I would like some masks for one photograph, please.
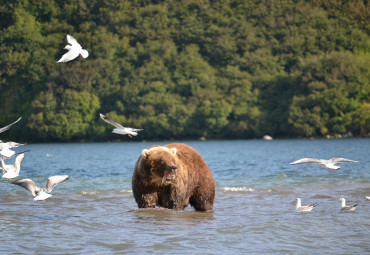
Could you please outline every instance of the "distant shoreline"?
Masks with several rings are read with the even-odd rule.
[[[225,140],[223,141],[252,140],[267,140],[262,138],[264,137],[258,138],[207,138],[202,137],[198,138],[179,138],[157,139],[134,139],[136,138],[130,139],[120,139],[94,140],[80,139],[82,140],[60,141],[22,141],[20,142],[35,143],[43,144],[50,143],[108,143],[132,142],[140,142],[144,143],[149,142],[174,142],[197,141],[220,141]],[[330,140],[341,139],[351,139],[370,138],[370,135],[362,136],[355,136],[333,135],[328,136],[323,136],[301,137],[276,137],[271,140],[307,140],[326,139]]]

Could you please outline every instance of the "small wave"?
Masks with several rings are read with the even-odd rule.
[[[132,189],[126,189],[122,190],[104,190],[86,191],[80,191],[79,193],[83,195],[84,196],[103,196],[111,194],[128,193],[132,193]]]
[[[225,187],[221,189],[225,192],[252,192],[256,191],[254,190],[256,189],[246,187]]]
[[[249,193],[247,192],[254,193],[274,193],[278,191],[274,189],[257,188],[243,187],[223,187],[221,188],[217,188],[217,190],[221,190],[220,191],[225,193],[228,192],[244,192]]]
[[[132,193],[132,189],[128,189],[130,190],[122,190],[121,193]]]
[[[9,193],[2,195],[4,199],[4,200],[9,201],[15,201],[19,200],[19,198],[17,194],[13,193]]]
[[[289,176],[285,173],[283,173],[279,174],[279,175],[275,177],[275,180],[279,180],[287,178]]]
[[[94,195],[99,194],[99,191],[82,191],[81,193],[84,195]]]

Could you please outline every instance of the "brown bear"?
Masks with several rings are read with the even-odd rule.
[[[132,183],[133,194],[139,208],[153,208],[157,206],[171,209],[182,210],[189,204],[197,210],[201,211],[212,210],[215,196],[215,182],[211,170],[198,152],[190,146],[180,143],[174,143],[163,146],[153,146],[148,149],[144,149],[137,161],[133,172]]]

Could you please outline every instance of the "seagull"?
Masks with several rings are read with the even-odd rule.
[[[352,211],[356,209],[357,204],[350,206],[346,206],[346,203],[344,198],[343,198],[338,199],[342,202],[341,206],[341,208],[342,206],[341,211]]]
[[[4,142],[0,141],[0,154],[7,158],[11,158],[12,157],[15,155],[15,151],[9,149],[11,148],[18,147],[26,144],[22,144],[14,142]]]
[[[365,199],[369,201],[370,201],[370,196],[365,196]]]
[[[68,34],[67,37],[68,44],[63,48],[68,50],[67,54],[66,52],[57,63],[62,62],[67,62],[76,58],[80,55],[80,57],[87,58],[89,55],[88,51],[84,49],[82,49],[82,47],[73,36]]]
[[[47,199],[51,197],[53,195],[49,194],[55,186],[69,179],[69,175],[60,175],[58,176],[53,176],[48,178],[45,188],[41,188],[37,187],[31,179],[23,179],[12,182],[12,183],[20,186],[30,191],[33,196],[35,201],[42,201]]]
[[[139,133],[136,132],[143,130],[144,129],[138,129],[126,127],[124,127],[121,125],[115,122],[106,116],[100,113],[100,117],[106,122],[116,127],[116,128],[113,129],[112,133],[120,134],[125,135],[127,134],[131,139],[133,134],[134,137],[135,136]]]
[[[29,150],[21,153],[18,153],[18,156],[16,157],[14,165],[7,165],[5,164],[3,159],[1,159],[1,166],[3,174],[2,178],[6,180],[12,180],[18,177],[19,175],[21,165],[24,159],[24,154],[27,152],[29,152]]]
[[[340,167],[335,165],[337,163],[345,162],[349,162],[360,163],[360,162],[347,159],[343,158],[336,157],[328,160],[321,159],[307,158],[303,158],[298,160],[291,163],[289,164],[291,165],[309,163],[319,163],[321,167],[328,169],[331,171],[337,170],[341,168]]]
[[[314,207],[318,205],[317,203],[312,204],[308,206],[302,206],[301,204],[301,200],[300,198],[296,198],[297,204],[296,203],[296,208],[298,212],[307,212],[311,211]]]
[[[4,127],[0,128],[0,133],[1,133],[7,130],[13,125],[18,122],[21,118],[21,116],[19,119],[12,123]]]

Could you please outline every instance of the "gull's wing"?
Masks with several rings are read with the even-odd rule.
[[[315,207],[319,204],[316,202],[314,204],[308,205],[311,207]]]
[[[130,131],[135,131],[133,132],[141,131],[144,129],[140,129],[130,128]]]
[[[308,206],[302,206],[298,208],[298,211],[311,211],[313,208],[314,207]]]
[[[6,157],[7,158],[11,158],[13,155],[14,157],[15,151],[11,150],[7,148],[4,149],[3,148],[0,152],[0,154]]]
[[[19,155],[16,158],[14,166],[15,166],[15,171],[18,175],[20,171],[20,167],[23,161],[25,156],[24,157],[24,153]]]
[[[30,150],[25,150],[27,151],[18,152],[20,153],[15,153],[14,156],[15,156],[27,153],[28,152],[30,152]]]
[[[358,161],[356,161],[343,158],[336,157],[336,158],[329,159],[335,164],[336,163],[344,162],[348,162],[361,163]]]
[[[58,64],[60,62],[67,62],[74,59],[78,57],[79,55],[80,54],[78,49],[74,48],[71,49],[66,53],[62,56],[60,60],[58,60]]]
[[[6,166],[3,160],[4,159],[1,159],[1,166],[3,174],[5,174],[7,171],[7,164]]]
[[[355,205],[347,206],[341,208],[341,210],[348,211],[350,211],[355,210],[355,209],[357,205],[356,203]]]
[[[51,192],[54,187],[70,178],[69,177],[68,175],[61,175],[59,176],[55,176],[49,177],[47,181],[46,188],[47,192]]]
[[[318,159],[310,158],[304,158],[300,159],[289,164],[293,165],[297,164],[312,163],[320,163],[322,162]]]
[[[16,153],[15,153],[10,157],[8,157],[4,156],[0,157],[0,159],[3,159],[8,158],[8,159],[13,157],[19,155],[29,152],[31,150],[27,150],[22,152]],[[0,153],[1,155],[1,151]]]
[[[19,119],[12,123],[4,127],[0,128],[0,133],[1,133],[7,130],[13,125],[18,122],[21,118],[21,116]]]
[[[74,47],[76,46],[81,47],[81,46],[73,36],[68,34],[67,37],[67,42],[73,46]]]
[[[143,130],[143,129],[126,128],[124,128],[125,132],[131,135],[136,136],[139,134],[136,132]]]
[[[116,128],[120,128],[124,129],[125,128],[121,125],[115,122],[108,117],[100,113],[100,117],[106,122],[116,127]]]
[[[13,182],[12,183],[20,186],[26,189],[31,192],[33,196],[36,196],[36,193],[37,187],[31,179],[20,179],[22,180],[18,180]]]
[[[9,148],[13,148],[18,147],[23,145],[27,145],[25,144],[23,144],[15,142],[8,142],[9,146]]]

